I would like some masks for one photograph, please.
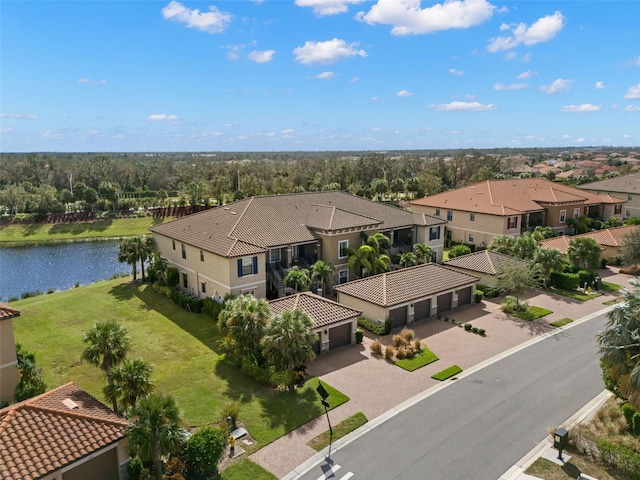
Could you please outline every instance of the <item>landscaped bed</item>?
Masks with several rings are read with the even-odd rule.
[[[441,381],[443,381],[458,374],[458,373],[462,372],[462,370],[458,365],[454,365],[433,375],[432,376],[431,378]]]
[[[558,320],[549,324],[552,326],[558,328],[573,322],[573,320],[569,318],[565,317],[565,318]]]
[[[333,426],[333,436],[332,441],[335,441],[343,437],[363,425],[368,421],[366,417],[362,412],[359,412],[344,420],[337,425]],[[329,429],[314,438],[308,442],[308,445],[316,451],[320,451],[328,445],[331,437]]]
[[[525,311],[512,313],[513,315],[524,320],[531,321],[541,318],[554,312],[553,311],[541,307],[531,306]]]
[[[422,346],[422,351],[411,358],[407,358],[395,361],[394,363],[398,366],[406,370],[411,372],[436,361],[440,358],[427,348],[428,347]]]
[[[560,289],[558,288],[548,288],[547,291],[551,293],[569,298],[580,301],[587,301],[598,297],[602,295],[602,293],[597,291],[592,291],[588,293],[581,291]]]

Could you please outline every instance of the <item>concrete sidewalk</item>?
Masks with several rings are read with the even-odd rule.
[[[368,347],[375,337],[367,336],[362,344],[344,347],[316,359],[309,367],[309,372],[349,396],[350,401],[330,411],[332,426],[358,412],[364,413],[369,420],[382,418],[409,399],[424,395],[430,389],[448,385],[429,378],[435,373],[454,364],[458,365],[465,371],[480,368],[486,363],[502,358],[505,354],[557,331],[549,323],[566,317],[577,320],[591,315],[606,308],[603,302],[613,299],[615,295],[608,294],[583,302],[544,293],[535,293],[527,297],[528,304],[550,309],[555,313],[533,322],[529,322],[505,315],[500,310],[499,299],[492,299],[448,313],[449,319],[486,329],[486,338],[474,334],[443,320],[430,320],[411,325],[416,334],[441,360],[412,372],[408,372],[380,358],[372,357]],[[249,458],[281,478],[315,456],[317,452],[306,443],[329,428],[324,414],[252,454]],[[618,274],[614,269],[600,272],[604,280],[627,287],[630,276]],[[379,337],[385,345],[391,344],[391,336]]]

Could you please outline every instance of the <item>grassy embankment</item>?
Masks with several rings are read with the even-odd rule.
[[[40,244],[94,240],[104,240],[139,235],[148,234],[151,226],[171,220],[173,218],[162,218],[142,217],[140,218],[108,218],[87,222],[64,223],[54,224],[41,223],[23,224],[11,224],[0,227],[0,248],[5,247],[30,246]]]
[[[312,380],[294,392],[283,392],[261,386],[224,360],[224,354],[219,348],[221,336],[214,322],[208,315],[188,313],[154,291],[150,285],[132,284],[121,278],[74,289],[12,302],[11,306],[21,311],[21,316],[14,321],[15,340],[34,353],[50,389],[71,381],[103,401],[102,389],[107,381],[99,369],[79,360],[84,347],[83,333],[99,321],[115,319],[127,329],[131,340],[130,358],[140,357],[154,365],[152,376],[157,391],[169,393],[175,397],[189,425],[198,426],[217,421],[219,408],[230,399],[240,401],[241,409],[239,417],[257,443],[247,449],[250,453],[325,412],[316,393],[317,381]],[[347,401],[347,397],[324,383],[331,397],[331,406],[335,407]]]

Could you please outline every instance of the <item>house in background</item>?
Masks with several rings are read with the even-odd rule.
[[[600,195],[584,190],[580,190],[557,183],[535,178],[524,179],[490,180],[419,199],[409,201],[410,206],[413,211],[447,219],[447,240],[479,246],[489,245],[494,237],[502,235],[518,236],[525,231],[531,231],[537,226],[546,226],[561,234],[566,233],[569,227],[568,220],[585,215],[600,220],[605,220],[611,217],[622,219],[624,200],[607,194]]]
[[[124,432],[128,422],[71,382],[43,394],[0,410],[0,442],[2,453],[0,457],[0,478],[28,480],[34,479],[51,480],[117,480],[126,478],[126,465],[129,459]]]
[[[308,315],[313,322],[314,332],[318,334],[318,340],[313,346],[315,354],[320,354],[338,347],[354,343],[357,326],[357,318],[363,312],[345,306],[309,292],[305,292],[269,301],[269,307],[273,315],[281,314],[285,311],[291,311],[299,309]]]
[[[151,228],[155,244],[163,257],[180,272],[180,288],[198,297],[222,297],[228,293],[238,295],[249,293],[257,297],[279,298],[285,294],[284,278],[289,268],[295,265],[305,269],[320,259],[336,266],[335,284],[342,284],[350,280],[347,262],[349,248],[357,248],[363,244],[363,237],[380,231],[391,239],[391,255],[410,251],[415,243],[425,243],[435,249],[438,259],[442,258],[445,220],[420,213],[414,213],[338,191],[331,191],[252,197],[181,218]]]
[[[479,277],[461,272],[433,263],[429,263],[368,277],[350,282],[336,287],[339,303],[361,311],[364,318],[381,323],[390,317],[394,328],[427,319],[473,302],[473,295]]]
[[[609,259],[622,256],[623,236],[640,227],[636,225],[630,225],[594,231],[573,236],[560,236],[542,240],[538,245],[542,248],[549,248],[557,250],[564,254],[567,254],[571,240],[581,238],[590,238],[596,241],[601,247],[600,259]]]
[[[640,173],[633,173],[627,175],[607,178],[607,179],[581,185],[577,188],[597,194],[607,194],[622,199],[626,199],[624,214],[624,218],[636,217],[640,217]]]
[[[0,301],[0,404],[5,404],[13,400],[15,388],[19,380],[19,373],[17,365],[17,359],[12,320],[20,315],[19,311]]]
[[[501,269],[509,262],[517,262],[522,264],[526,264],[526,262],[518,258],[488,250],[482,250],[465,255],[462,255],[446,261],[442,265],[457,271],[477,276],[479,277],[479,284],[493,287],[497,286],[498,275]]]

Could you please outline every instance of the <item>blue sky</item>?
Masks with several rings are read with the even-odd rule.
[[[54,151],[217,151],[362,150],[578,146],[639,146],[640,136],[640,1],[523,1],[453,0],[441,2],[406,0],[121,1],[2,1],[0,5],[1,38],[0,147],[3,152]]]

